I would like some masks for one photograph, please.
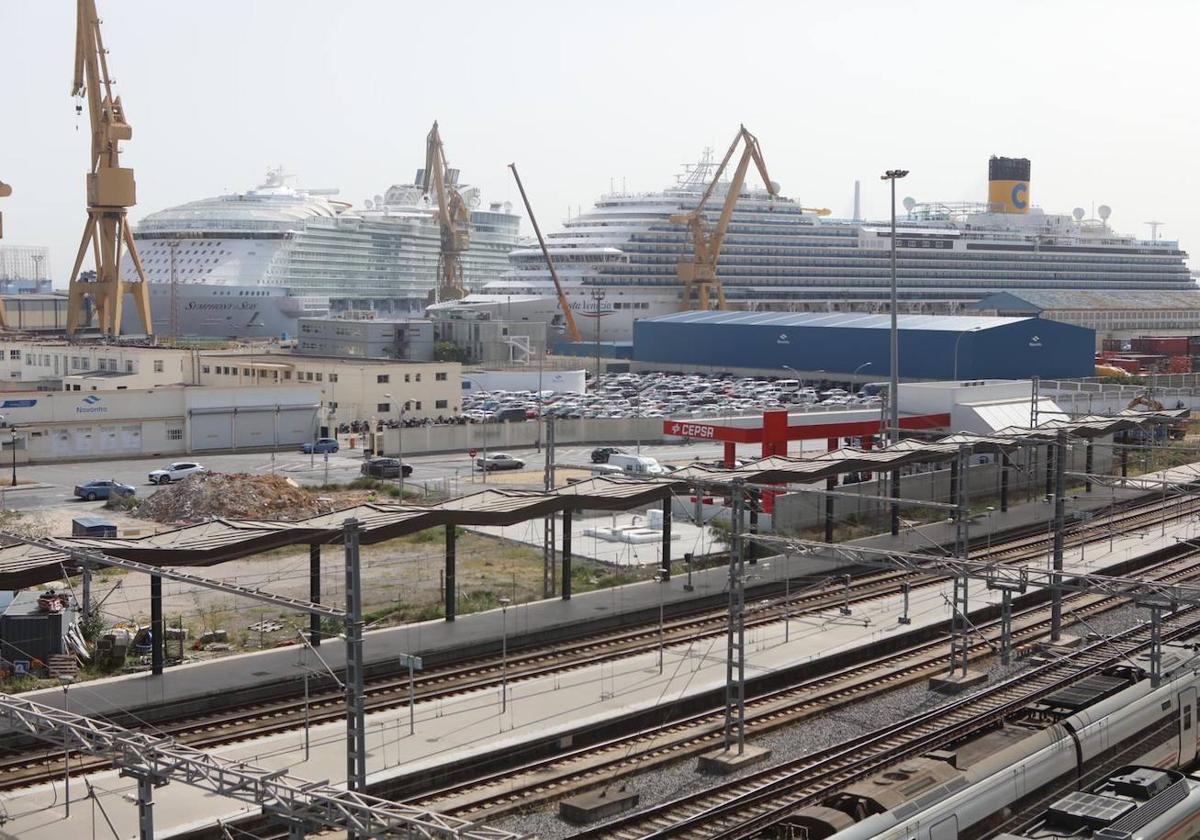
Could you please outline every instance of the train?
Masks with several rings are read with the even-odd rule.
[[[1042,813],[1017,832],[999,834],[995,840],[1049,840],[1068,837],[1080,840],[1186,840],[1200,836],[1200,782],[1180,772],[1141,765],[1124,766],[1086,790],[1074,791],[1056,800]]]
[[[998,728],[963,744],[897,763],[873,777],[850,785],[825,800],[788,816],[787,824],[811,840],[969,840],[1007,830],[1015,815],[1029,812],[1050,793],[1074,794],[1084,775],[1116,763],[1172,772],[1195,763],[1200,735],[1197,702],[1200,685],[1200,658],[1192,645],[1163,645],[1161,683],[1154,688],[1142,660],[1112,667],[1047,696]],[[1030,835],[1111,838],[1180,838],[1200,835],[1177,833],[1102,834],[1103,826],[1092,836],[1073,833]],[[1200,806],[1192,781],[1178,774],[1189,790],[1184,800],[1192,810]]]

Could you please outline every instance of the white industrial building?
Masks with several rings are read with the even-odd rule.
[[[320,390],[310,386],[280,387],[268,389],[170,387],[112,392],[33,392],[0,396],[0,414],[12,433],[3,435],[4,457],[8,459],[15,439],[17,463],[97,458],[174,456],[207,451],[293,447],[314,438],[319,428]]]

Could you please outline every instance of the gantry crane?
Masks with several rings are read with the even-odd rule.
[[[434,301],[455,300],[465,297],[466,292],[463,281],[462,256],[467,250],[469,243],[469,211],[457,189],[448,179],[448,167],[436,120],[427,138],[427,153],[422,188],[424,194],[436,199],[441,242],[437,287],[432,294]]]
[[[69,280],[67,331],[70,336],[90,325],[89,313],[84,310],[89,300],[97,319],[96,326],[104,336],[118,336],[121,331],[124,296],[131,294],[144,331],[148,336],[153,332],[148,285],[126,216],[126,209],[136,204],[136,193],[133,169],[119,166],[119,143],[130,139],[132,134],[120,97],[114,96],[94,0],[78,0],[76,49],[72,96],[86,97],[91,129],[91,162],[86,181],[88,216],[79,250]],[[120,275],[123,249],[127,249],[137,280],[125,281]],[[90,244],[93,254],[96,275],[90,278],[82,277],[80,272]]]
[[[569,339],[574,342],[580,342],[582,338],[560,281],[552,258],[544,239],[516,168],[515,163],[510,163],[510,168],[516,182],[547,265],[555,288],[560,307],[563,312],[566,330]]]
[[[733,211],[743,186],[749,163],[753,160],[770,196],[774,198],[778,193],[778,186],[770,180],[756,137],[741,126],[709,185],[694,209],[687,213],[671,215],[670,220],[674,224],[686,224],[692,240],[693,254],[690,260],[681,260],[678,264],[678,276],[683,285],[682,309],[709,310],[711,294],[715,288],[719,309],[726,309],[726,300],[723,287],[717,275],[717,263],[723,242],[729,227]],[[743,152],[728,187],[723,207],[716,227],[710,231],[704,212],[707,202],[714,192],[739,143],[744,145]]]

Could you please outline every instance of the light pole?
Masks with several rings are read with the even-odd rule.
[[[992,535],[994,527],[993,517],[995,510],[994,506],[987,506],[986,510],[989,527],[987,539],[987,549],[989,553],[992,542]]]
[[[898,303],[896,257],[897,252],[895,188],[897,180],[909,175],[908,170],[892,169],[885,172],[881,178],[890,182],[891,207],[890,252],[890,307],[891,311],[890,334],[890,371],[888,405],[890,412],[890,422],[888,432],[888,439],[890,446],[899,442],[898,386],[899,382],[898,332]],[[891,506],[891,534],[896,537],[899,533],[899,502],[894,500]],[[894,499],[898,499],[900,494],[900,469],[892,469],[891,474],[891,494]]]
[[[664,585],[669,578],[669,571],[665,568],[660,567],[657,571],[655,579],[659,585],[659,624],[658,633],[659,637],[658,664],[659,675],[663,673],[664,667]]]
[[[501,597],[497,600],[501,606],[502,612],[502,702],[501,711],[503,715],[506,711],[507,703],[507,641],[506,618],[507,607],[511,604],[511,599],[507,597]]]
[[[595,339],[596,371],[595,378],[597,389],[599,385],[601,365],[600,348],[600,330],[601,304],[607,294],[601,289],[593,289],[589,294],[595,302]]]
[[[851,375],[851,386],[853,387],[854,381],[853,383],[854,378],[858,375],[860,371],[872,365],[872,361],[868,361],[861,364],[856,367]]]
[[[70,789],[69,744],[68,731],[64,729],[63,745],[64,753],[64,795],[65,815],[68,819],[70,815]],[[74,676],[58,676],[64,695],[64,713],[69,713],[69,696],[68,691],[69,687],[74,681]]]
[[[954,346],[953,371],[953,379],[958,380],[958,362],[959,346],[963,337],[969,333],[974,333],[979,331],[982,327],[976,326],[966,331],[959,333]]]
[[[896,209],[895,199],[896,189],[896,181],[907,176],[910,172],[900,169],[892,169],[885,172],[880,178],[890,182],[891,202],[890,271],[890,306],[891,312],[890,335],[890,391],[891,427],[889,431],[889,439],[892,444],[898,442],[899,427],[898,420],[898,393],[899,371],[898,344],[898,314],[897,270]]]
[[[407,403],[402,401],[399,405],[398,448],[398,478],[399,504],[403,505],[404,501],[404,466],[402,458],[403,454],[403,432],[405,415],[407,408]],[[384,395],[391,402],[393,398],[391,394]]]
[[[487,455],[486,426],[487,422],[485,413],[484,419],[481,423],[481,443],[483,458],[482,478],[485,485],[487,482]],[[479,382],[472,377],[464,376],[460,376],[461,379],[474,383],[482,391],[486,390],[481,387]]]
[[[17,429],[14,424],[11,428],[11,486],[15,487],[17,484],[16,457],[17,441]]]

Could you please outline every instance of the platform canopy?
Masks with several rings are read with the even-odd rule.
[[[851,472],[892,470],[913,464],[945,462],[954,459],[963,444],[974,452],[994,453],[1055,440],[1060,429],[1077,438],[1092,439],[1147,426],[1175,423],[1187,416],[1187,410],[1163,412],[1128,411],[1116,416],[1089,416],[1071,420],[1051,420],[1034,428],[1011,427],[990,435],[956,434],[933,441],[906,440],[884,450],[839,449],[810,458],[770,456],[733,470],[697,464],[657,478],[640,479],[621,476],[596,477],[547,492],[490,488],[431,506],[368,503],[292,522],[219,518],[140,538],[57,538],[49,541],[60,549],[18,544],[0,548],[0,589],[20,589],[62,579],[68,560],[61,549],[77,549],[157,566],[188,567],[208,566],[291,545],[341,543],[345,520],[358,520],[363,544],[373,544],[440,526],[504,526],[567,511],[632,509],[690,492],[698,483],[726,487],[739,480],[749,485],[808,483]]]

